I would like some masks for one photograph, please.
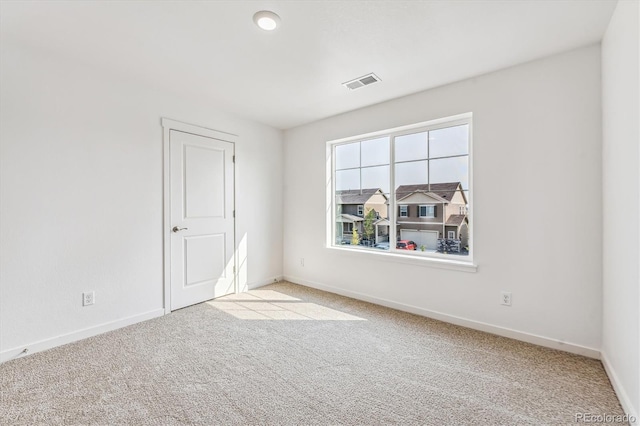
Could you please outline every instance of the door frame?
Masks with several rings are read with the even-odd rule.
[[[165,314],[171,313],[171,305],[170,301],[171,293],[171,236],[170,232],[171,224],[171,211],[170,138],[170,131],[173,130],[200,136],[212,138],[232,143],[234,146],[234,161],[233,210],[236,211],[236,192],[237,170],[235,166],[235,149],[238,135],[222,131],[207,128],[178,121],[162,117],[161,122],[163,129],[163,242],[163,306]],[[236,222],[234,214],[233,239],[233,265],[234,263],[233,274],[234,292],[238,293],[237,270],[237,259]]]

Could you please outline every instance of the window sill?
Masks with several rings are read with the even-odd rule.
[[[358,249],[336,246],[326,246],[326,248],[344,253],[349,255],[375,258],[376,261],[386,261],[396,263],[418,266],[452,270],[473,273],[477,272],[477,265],[470,261],[460,261],[449,259],[432,257],[407,255],[384,251],[378,251],[363,249]]]

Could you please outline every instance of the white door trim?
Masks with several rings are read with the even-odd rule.
[[[215,130],[162,117],[161,124],[163,128],[163,244],[163,306],[165,315],[171,313],[171,305],[170,301],[171,293],[171,252],[170,247],[171,237],[170,233],[171,223],[171,200],[170,191],[171,187],[170,174],[170,131],[174,130],[201,136],[227,141],[235,144],[238,139],[238,135],[226,132]],[[236,293],[238,292],[237,273],[237,254],[235,220],[234,223],[234,288]],[[237,181],[236,170],[234,166],[234,182]],[[234,184],[234,206],[235,204],[235,182]]]

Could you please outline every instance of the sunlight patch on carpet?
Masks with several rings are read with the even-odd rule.
[[[270,290],[253,290],[247,293],[234,294],[206,302],[207,305],[214,307],[239,319],[248,320],[308,320],[331,321],[365,321],[365,319],[321,305],[314,303],[309,303],[282,293]]]

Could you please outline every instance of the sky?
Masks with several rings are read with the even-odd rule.
[[[424,132],[396,136],[394,149],[395,163],[395,188],[401,185],[452,182],[461,182],[464,190],[468,189],[468,124]],[[387,194],[390,190],[390,137],[379,138],[335,146],[336,182],[336,190],[380,188]]]

